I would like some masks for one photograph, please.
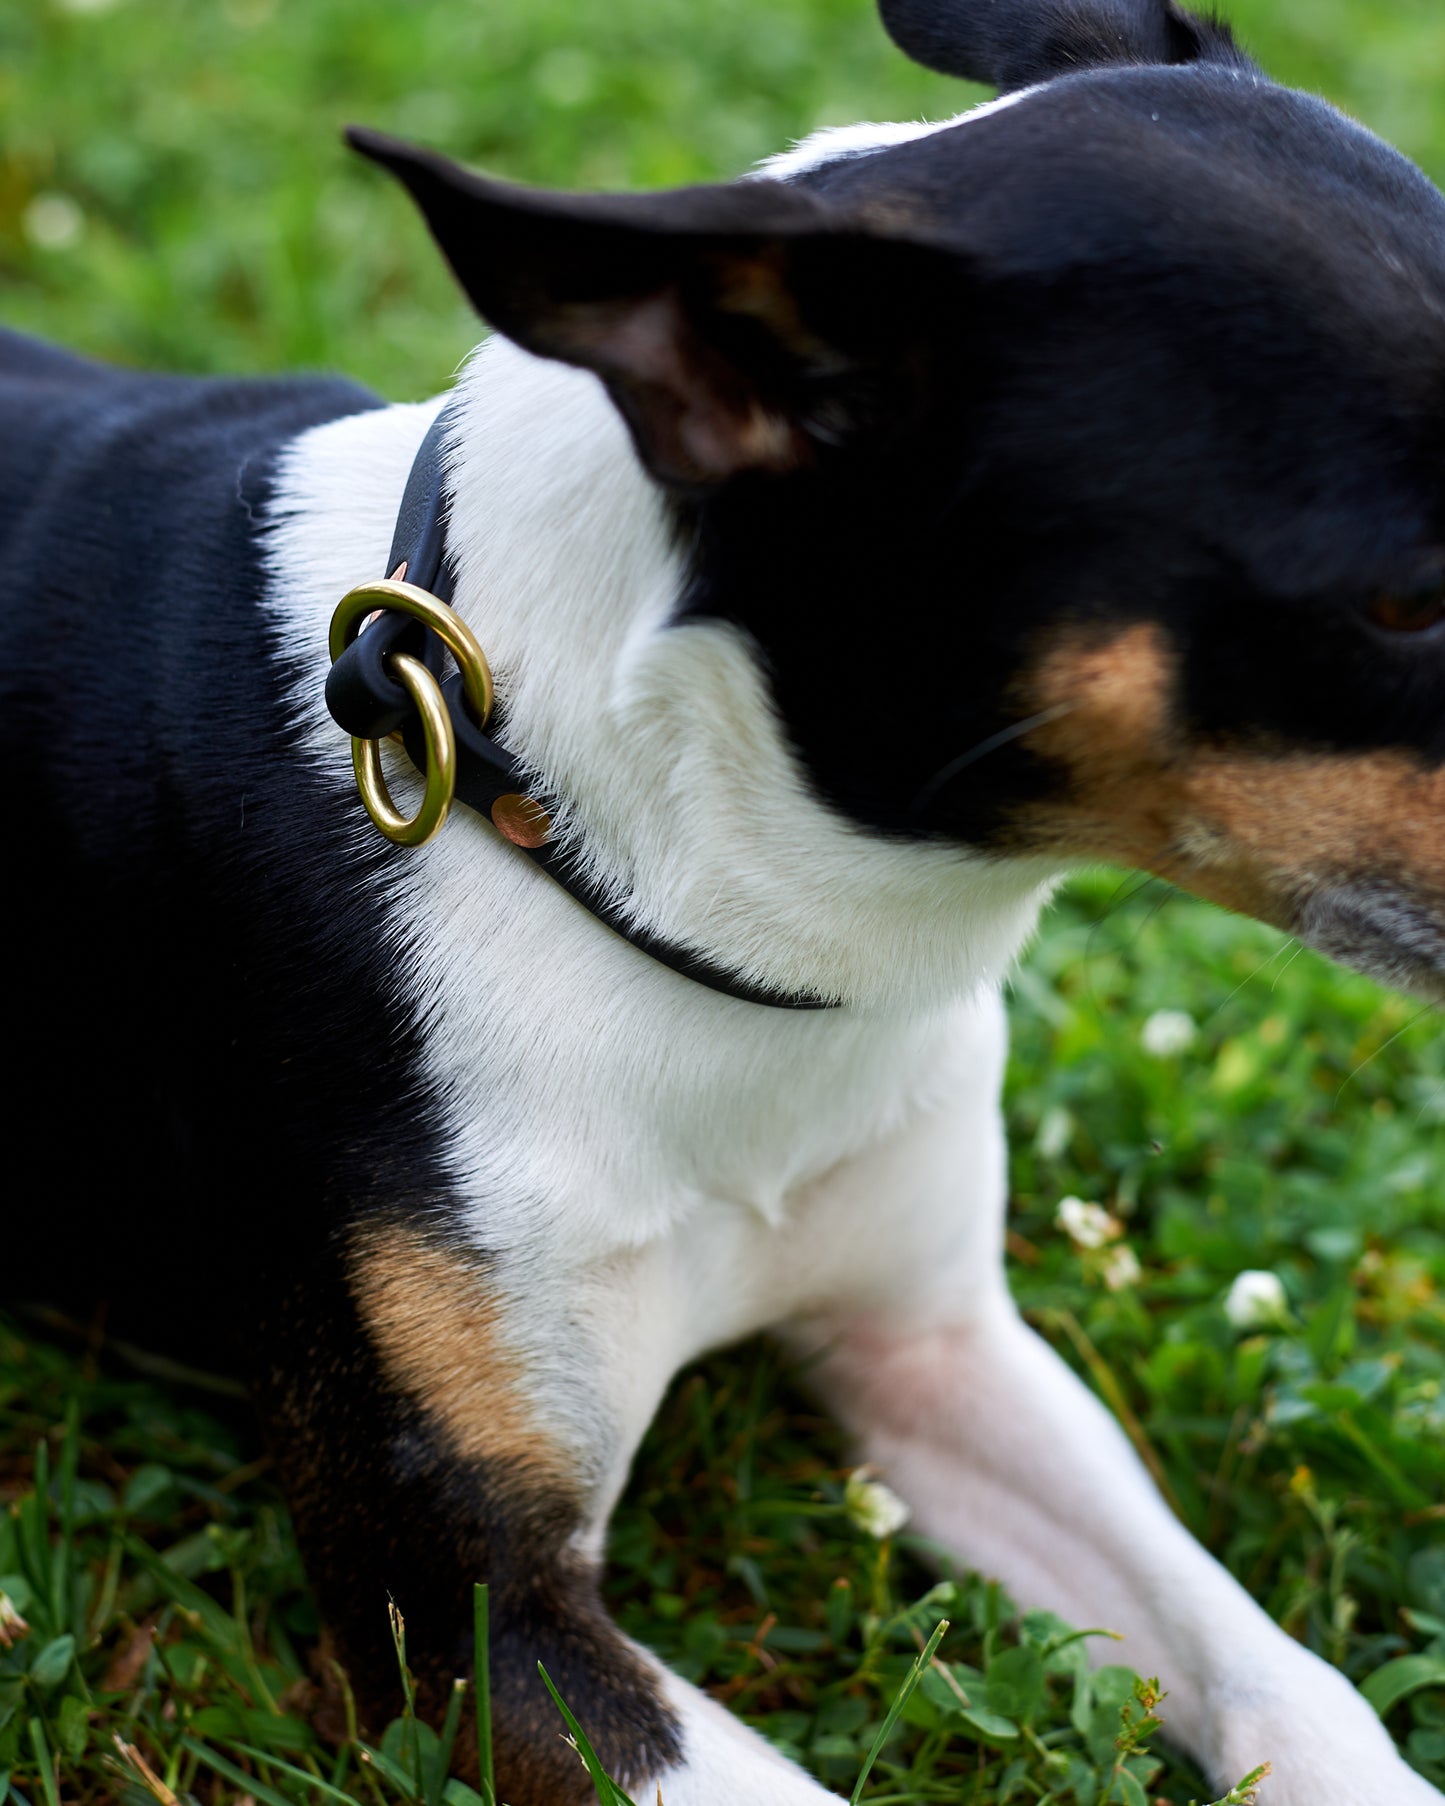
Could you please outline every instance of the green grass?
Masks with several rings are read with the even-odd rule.
[[[1416,1766],[1445,1785],[1445,1058],[1436,1020],[1241,923],[1134,881],[1099,875],[1077,882],[1019,978],[1012,1077],[1014,1282],[1033,1319],[1117,1408],[1189,1524],[1291,1631],[1368,1687]],[[666,184],[729,174],[820,123],[956,111],[967,91],[911,67],[888,48],[865,0],[616,0],[593,10],[559,0],[122,1],[107,7],[11,0],[0,11],[0,320],[124,361],[196,370],[344,369],[401,398],[442,386],[477,331],[399,195],[339,149],[338,125],[353,118],[426,139],[513,177],[580,186]],[[0,1585],[31,1626],[0,1658],[0,1805],[156,1798],[128,1746],[167,1793],[220,1801],[433,1800],[443,1777],[433,1731],[398,1721],[372,1751],[348,1734],[345,1689],[317,1653],[318,1627],[279,1501],[236,1404],[135,1376],[113,1358],[4,1324],[0,1360]],[[938,1578],[907,1534],[877,1544],[849,1513],[848,1454],[764,1349],[747,1349],[681,1378],[649,1439],[615,1530],[609,1596],[623,1624],[848,1796],[936,1623],[951,1629],[877,1754],[864,1799],[1094,1806],[1208,1798],[1201,1781],[1144,1732],[1134,1675],[1114,1665],[1087,1680],[1078,1645],[972,1576]],[[1275,73],[1326,92],[1445,176],[1445,19],[1436,0],[1242,0],[1231,12]],[[1110,1290],[1107,1250],[1080,1253],[1055,1223],[1060,1199],[1107,1204],[1141,1266],[1138,1282]],[[1290,1316],[1252,1334],[1231,1328],[1221,1301],[1243,1269],[1279,1275]],[[1187,1014],[1194,1039],[1172,1055],[1147,1051],[1144,1024],[1163,1011]]]
[[[1371,1690],[1412,1761],[1445,1783],[1445,1057],[1436,1019],[1247,925],[1152,886],[1103,874],[1076,882],[1018,981],[1013,1072],[1015,1284],[1034,1320],[1116,1405],[1192,1527],[1291,1631]],[[874,1764],[863,1798],[881,1802],[1206,1800],[1201,1779],[1155,1742],[1119,1767],[1120,1710],[1142,1716],[1124,1648],[1093,1679],[1057,1621],[1017,1610],[983,1579],[935,1573],[907,1534],[876,1543],[849,1511],[847,1452],[763,1348],[750,1348],[682,1377],[648,1440],[614,1533],[609,1596],[622,1624],[847,1795],[923,1642],[941,1618],[952,1624],[939,1653]],[[65,1799],[146,1798],[112,1740],[136,1747],[169,1789],[211,1799],[326,1800],[318,1780],[362,1802],[402,1799],[403,1726],[379,1745],[389,1773],[345,1736],[345,1695],[313,1654],[317,1628],[279,1499],[257,1468],[243,1418],[228,1425],[190,1396],[6,1327],[0,1356],[0,1582],[33,1627],[0,1661],[0,1761],[28,1806],[54,1806],[37,1780],[36,1741],[60,1761]],[[1109,1205],[1141,1263],[1138,1283],[1110,1291],[1103,1252],[1079,1252],[1054,1221],[1065,1195]],[[1274,1271],[1288,1290],[1290,1318],[1255,1334],[1231,1328],[1221,1301],[1242,1269]],[[1149,1054],[1144,1025],[1165,1009],[1196,1024],[1187,1050]]]

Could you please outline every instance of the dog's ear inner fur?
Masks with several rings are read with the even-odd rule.
[[[959,281],[957,259],[927,246],[875,235],[797,189],[762,181],[634,195],[568,195],[502,184],[477,175],[434,153],[354,127],[348,141],[403,181],[479,314],[531,352],[590,369],[602,378],[626,420],[644,463],[660,481],[678,487],[704,487],[744,471],[786,472],[812,464],[825,447],[845,441],[882,397],[915,375],[921,322]]]
[[[1089,68],[1123,65],[1181,64],[1202,61],[1245,63],[1226,25],[1188,13],[1168,0],[880,0],[881,18],[891,37],[912,59],[941,72],[987,83],[1007,92]]]

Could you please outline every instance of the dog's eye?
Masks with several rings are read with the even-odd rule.
[[[1445,593],[1426,593],[1418,595],[1380,594],[1369,602],[1367,613],[1374,624],[1389,632],[1399,634],[1419,634],[1427,632],[1445,623]]]

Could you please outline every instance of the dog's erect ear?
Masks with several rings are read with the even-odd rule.
[[[884,25],[897,44],[914,60],[941,72],[987,83],[1007,92],[1084,69],[1123,64],[1175,64],[1202,61],[1244,63],[1227,26],[1189,14],[1169,0],[879,0]]]
[[[952,259],[928,247],[871,235],[798,190],[768,180],[634,195],[570,195],[522,188],[485,179],[434,153],[355,127],[348,141],[406,184],[472,303],[495,327],[527,349],[600,374],[625,418],[645,464],[661,481],[680,486],[705,486],[746,470],[786,471],[811,463],[822,445],[848,436],[859,406],[879,393],[882,361],[901,362],[900,343],[948,281]]]

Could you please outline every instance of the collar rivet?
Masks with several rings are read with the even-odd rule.
[[[515,793],[510,793],[496,798],[490,812],[493,824],[504,837],[519,847],[534,848],[547,844],[552,835],[552,822],[546,809],[535,799]]]

